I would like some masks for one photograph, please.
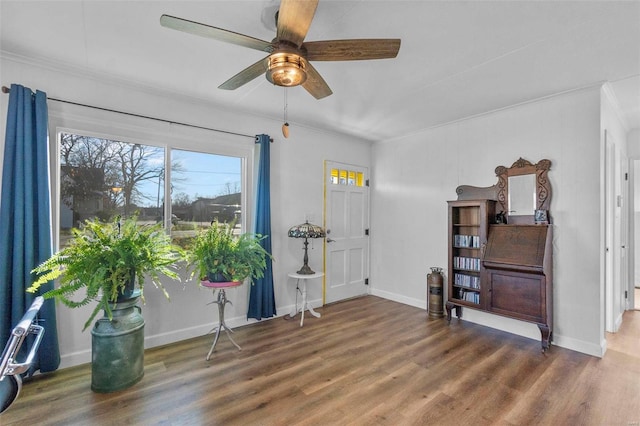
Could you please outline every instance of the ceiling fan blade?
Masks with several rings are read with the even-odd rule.
[[[309,93],[317,99],[321,99],[330,95],[333,93],[331,89],[318,72],[309,62],[302,59],[305,63],[305,68],[307,76],[306,81],[302,85]]]
[[[160,19],[160,24],[164,27],[192,34],[254,49],[270,53],[275,49],[272,43],[245,35],[227,30],[188,20],[168,15],[162,15]]]
[[[394,58],[397,56],[401,43],[401,39],[348,39],[346,40],[333,40],[306,42],[303,46],[307,52],[306,58],[310,61],[339,61],[362,60]]]
[[[261,75],[265,73],[268,67],[268,57],[267,57],[246,68],[234,76],[229,79],[219,86],[220,89],[233,90],[245,84]]]
[[[307,34],[316,10],[318,4],[318,0],[282,0],[281,2],[277,20],[277,39],[284,40],[294,43],[299,47],[302,43]]]

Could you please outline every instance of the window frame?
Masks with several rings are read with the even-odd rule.
[[[172,149],[184,150],[201,153],[236,157],[241,159],[241,201],[242,207],[241,224],[243,231],[248,232],[252,223],[255,208],[253,204],[253,184],[255,140],[249,138],[178,124],[169,123],[149,118],[136,117],[131,115],[58,102],[52,102],[49,106],[49,130],[50,150],[49,154],[51,198],[51,223],[53,247],[58,251],[60,240],[60,198],[61,194],[60,181],[60,133],[67,133],[163,148],[165,152],[164,200],[171,200],[170,192]],[[167,233],[171,231],[171,203],[164,202],[164,226]]]

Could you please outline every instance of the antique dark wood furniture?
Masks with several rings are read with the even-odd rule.
[[[552,328],[552,229],[550,225],[491,225],[489,231],[489,239],[483,259],[484,275],[488,293],[487,310],[492,313],[535,323],[541,331],[541,343],[543,352],[549,348]]]
[[[552,228],[548,211],[551,198],[551,187],[546,174],[552,162],[544,159],[535,165],[521,158],[509,168],[501,166],[496,168],[498,183],[492,187],[482,188],[464,185],[457,188],[458,200],[449,202],[449,259],[447,319],[451,320],[453,308],[460,319],[463,306],[537,324],[540,329],[542,352],[549,348],[552,336],[553,293],[552,254]],[[502,213],[498,219],[507,223],[496,223],[497,213]]]
[[[449,201],[449,253],[448,264],[449,278],[447,310],[447,315],[450,320],[452,306],[456,306],[457,315],[461,317],[461,307],[466,306],[479,309],[486,310],[486,293],[482,275],[482,250],[486,247],[489,224],[488,218],[494,216],[496,200],[477,200]]]

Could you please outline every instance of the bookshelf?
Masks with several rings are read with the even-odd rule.
[[[461,185],[456,188],[457,200],[448,202],[449,225],[448,230],[448,295],[446,304],[447,320],[451,321],[453,308],[459,319],[462,315],[462,308],[466,307],[536,324],[540,330],[542,351],[546,351],[552,342],[553,298],[553,288],[552,221],[549,212],[552,190],[547,174],[552,162],[546,158],[534,164],[520,157],[510,168],[499,166],[494,170],[499,181],[491,187],[481,187]],[[500,211],[500,221],[496,215]]]
[[[483,271],[482,260],[482,253],[487,241],[487,235],[490,218],[495,218],[496,200],[465,200],[463,201],[448,201],[448,208],[449,223],[448,242],[449,255],[448,260],[448,299],[446,304],[448,321],[451,319],[451,310],[455,307],[457,316],[461,317],[461,306],[467,306],[480,309],[486,309],[486,290],[482,282]]]
[[[453,308],[458,318],[462,318],[462,308],[467,307],[524,321],[535,323],[540,330],[542,351],[546,351],[550,345],[552,334],[552,227],[548,224],[525,225],[521,224],[492,224],[495,217],[496,200],[459,200],[448,202],[449,214],[448,249],[448,296],[446,304],[447,320],[451,321]]]

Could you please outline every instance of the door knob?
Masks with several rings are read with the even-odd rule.
[[[330,239],[332,238],[327,238],[326,241],[327,243],[331,243],[335,241],[336,240]]]

